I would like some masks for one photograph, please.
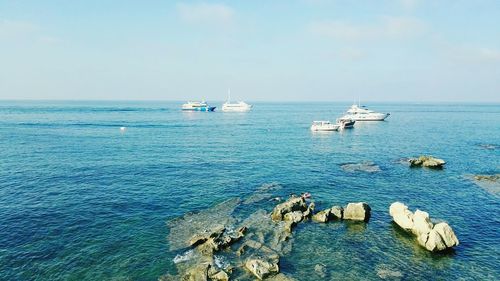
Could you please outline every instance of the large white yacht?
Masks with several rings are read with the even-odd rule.
[[[182,110],[185,111],[214,111],[216,107],[209,106],[205,101],[197,102],[188,101],[188,102],[182,105]]]
[[[379,113],[368,109],[364,106],[354,104],[348,109],[347,114],[342,117],[342,119],[351,119],[355,121],[382,121],[386,119],[390,114],[388,113]]]
[[[246,103],[242,101],[235,103],[231,103],[230,98],[230,89],[228,89],[228,98],[226,102],[222,105],[222,111],[227,112],[244,112],[249,111],[252,109],[252,105]]]

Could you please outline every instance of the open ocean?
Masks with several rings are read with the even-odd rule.
[[[277,183],[281,188],[272,195],[285,197],[291,193],[311,192],[319,208],[364,201],[372,207],[372,217],[366,225],[353,227],[343,222],[324,224],[301,224],[294,231],[293,251],[281,261],[281,271],[298,280],[468,280],[500,280],[500,194],[474,184],[470,174],[500,174],[500,104],[367,104],[371,110],[392,113],[386,122],[356,123],[355,129],[329,133],[313,133],[308,129],[313,120],[334,120],[351,105],[347,103],[256,103],[253,111],[247,113],[197,112],[180,112],[180,102],[76,102],[1,101],[0,106],[0,280],[155,280],[165,273],[175,273],[174,257],[182,252],[169,246],[167,222],[188,212],[203,210],[231,198],[249,198],[264,184]],[[389,205],[395,201],[405,202],[413,211],[417,208],[427,211],[432,219],[448,221],[461,243],[452,252],[433,254],[418,246],[414,238],[394,226],[388,213]],[[429,153],[448,162],[443,170],[410,169],[403,159]],[[371,161],[381,169],[377,172],[344,171],[342,164]],[[315,264],[324,264],[327,269],[326,277],[315,276]],[[241,214],[255,211],[256,204],[236,208]],[[258,206],[270,211],[275,203],[263,203]],[[124,133],[119,131],[121,126],[128,127]]]

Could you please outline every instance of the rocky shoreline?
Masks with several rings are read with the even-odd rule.
[[[188,237],[184,236],[177,240],[174,228],[169,237],[170,242],[182,241],[187,257],[180,256],[176,265],[178,274],[161,276],[158,280],[167,281],[175,280],[192,281],[217,281],[251,279],[264,280],[295,280],[280,271],[280,259],[290,253],[293,245],[293,230],[300,223],[326,223],[330,221],[338,221],[349,220],[364,224],[369,222],[371,215],[371,207],[365,202],[348,203],[345,207],[336,206],[318,211],[315,210],[315,203],[309,197],[304,195],[300,196],[292,195],[289,199],[276,205],[270,213],[264,210],[258,210],[251,214],[245,219],[238,223],[230,215],[235,206],[233,202],[225,202],[213,208],[222,212],[214,216],[215,221],[232,222],[219,224],[212,221],[207,221],[207,213],[200,212],[202,223],[206,224],[204,229],[200,229],[199,225],[190,229],[196,229],[195,233]],[[396,223],[402,228],[413,233],[417,236],[417,242],[429,251],[441,251],[458,245],[458,240],[450,226],[445,223],[432,224],[427,213],[417,210],[414,215],[403,203],[395,202],[390,206],[390,213]],[[196,214],[188,214],[180,221],[182,226],[189,227],[189,224],[198,224]],[[324,266],[317,264],[314,269],[319,274],[324,271]],[[223,259],[219,254],[225,254]]]

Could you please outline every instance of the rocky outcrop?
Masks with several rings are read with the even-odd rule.
[[[328,222],[331,214],[331,210],[330,209],[326,209],[316,213],[317,214],[312,215],[312,220],[315,222],[321,222],[323,223]]]
[[[410,165],[410,167],[419,167],[438,168],[442,168],[446,163],[443,159],[435,158],[432,156],[421,156],[417,158],[410,158],[408,161]]]
[[[159,278],[163,281],[179,280],[186,281],[211,281],[248,280],[250,275],[260,280],[289,281],[294,280],[280,272],[279,262],[281,257],[291,252],[293,239],[292,230],[298,224],[309,220],[325,222],[336,219],[368,220],[370,213],[370,207],[364,203],[349,203],[344,214],[344,209],[338,205],[314,214],[315,204],[306,202],[306,196],[292,196],[286,201],[275,206],[271,213],[262,209],[256,211],[243,220],[232,217],[231,212],[237,206],[228,204],[234,201],[227,201],[210,209],[200,212],[199,217],[194,213],[188,214],[170,223],[169,241],[174,242],[178,249],[188,249],[183,253],[179,253],[174,260],[178,274],[174,276],[168,274]],[[315,269],[316,274],[323,277],[327,276],[325,266],[318,265]],[[179,230],[180,236],[171,230]],[[226,254],[221,255],[220,250],[224,250]]]
[[[458,239],[450,226],[444,222],[439,223],[435,225],[432,223],[428,213],[417,209],[414,214],[410,211],[409,211],[407,206],[399,202],[395,202],[389,207],[389,212],[392,217],[394,222],[403,229],[412,233],[416,236],[419,244],[430,251],[441,251],[458,245],[459,243]]]
[[[265,260],[261,258],[249,258],[245,263],[245,268],[248,270],[256,277],[260,280],[264,280],[263,279],[279,273],[279,266],[278,264],[279,260]]]
[[[312,216],[312,220],[315,222],[325,223],[332,220],[338,220],[343,219],[343,208],[339,206],[336,206],[320,211],[313,215]]]
[[[211,230],[206,230],[199,234],[195,234],[188,242],[189,245],[196,248],[200,253],[207,256],[211,256],[215,252],[223,248],[225,248],[242,238],[244,234],[247,229],[246,227],[241,227],[233,232],[229,231],[223,226],[218,226]]]
[[[343,219],[348,220],[365,221],[366,223],[369,219],[371,215],[371,209],[368,204],[367,204],[363,202],[358,202],[360,203],[349,203],[344,210],[343,215]]]
[[[302,197],[291,197],[290,199],[283,203],[277,205],[274,209],[271,215],[272,219],[276,221],[284,220],[284,216],[288,213],[296,211],[304,212],[309,208],[306,204],[305,199]]]
[[[335,219],[339,220],[344,218],[343,217],[344,209],[342,207],[338,206],[334,206],[330,208],[330,219]]]

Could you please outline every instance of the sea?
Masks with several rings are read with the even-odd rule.
[[[368,223],[352,225],[344,222],[334,222],[325,224],[303,223],[294,230],[292,250],[280,260],[280,270],[288,276],[300,280],[500,280],[500,206],[498,182],[486,188],[474,180],[474,175],[500,174],[500,104],[434,103],[368,103],[369,109],[392,114],[385,122],[357,122],[353,129],[338,132],[314,133],[309,128],[313,120],[336,120],[351,104],[338,102],[304,103],[254,103],[254,110],[245,113],[201,112],[181,112],[181,102],[151,101],[0,101],[0,280],[157,280],[161,275],[177,273],[175,258],[185,250],[172,247],[168,237],[175,236],[168,223],[186,214],[204,213],[225,200],[256,198],[263,186],[280,186],[272,190],[272,198],[310,192],[318,209],[355,202],[365,202],[371,206],[372,216]],[[418,245],[415,238],[398,228],[391,220],[388,206],[397,201],[405,203],[412,211],[419,209],[428,212],[432,220],[449,222],[460,242],[453,250],[442,253],[430,253]],[[445,169],[409,168],[406,158],[430,154],[446,161]],[[262,208],[269,212],[276,203],[265,200],[255,204],[242,204],[233,211],[242,216]]]

